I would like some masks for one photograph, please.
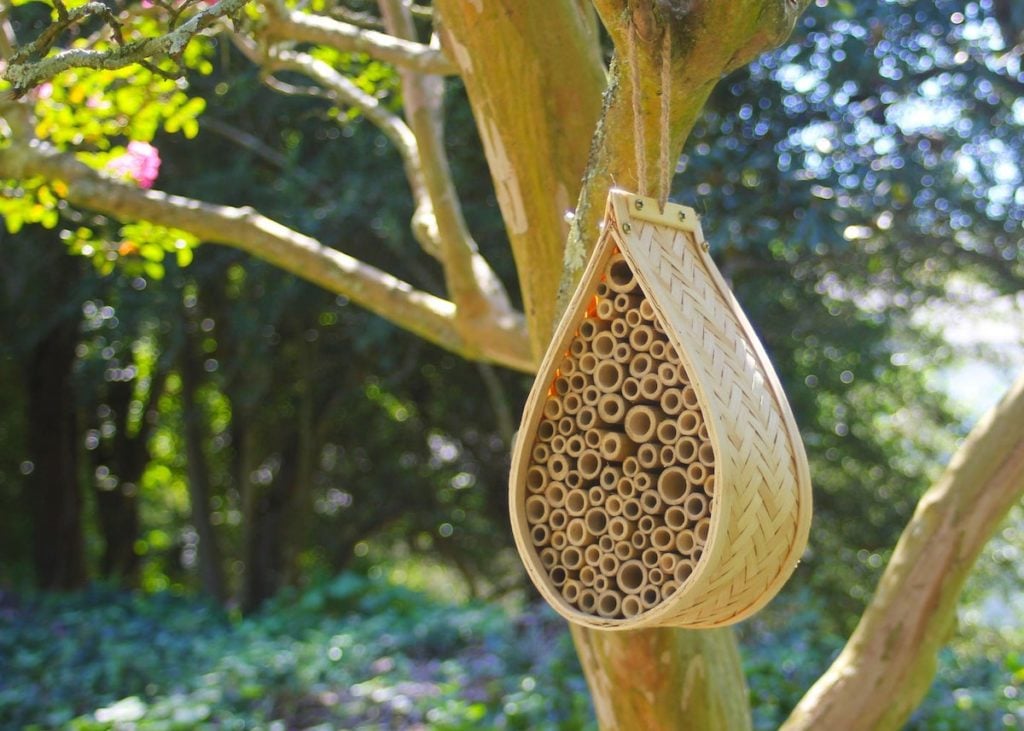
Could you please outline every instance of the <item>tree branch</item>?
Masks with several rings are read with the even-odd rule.
[[[522,315],[512,312],[485,319],[464,317],[451,302],[422,291],[378,269],[258,214],[254,209],[220,206],[155,191],[145,191],[104,177],[66,153],[60,153],[46,143],[14,144],[0,151],[0,177],[22,179],[40,176],[50,180],[63,180],[68,187],[68,202],[124,220],[144,219],[153,223],[180,228],[207,242],[224,244],[242,250],[333,292],[337,292],[423,338],[467,358],[491,361],[518,370],[531,371],[535,366],[530,355]]]
[[[783,727],[783,731],[801,731],[813,729],[900,729],[927,692],[935,674],[938,652],[946,642],[955,622],[955,611],[960,592],[981,551],[1012,506],[1024,495],[1024,378],[1022,374],[1001,401],[977,424],[953,457],[941,478],[925,493],[899,541],[869,605],[847,645],[829,669],[805,695]]]

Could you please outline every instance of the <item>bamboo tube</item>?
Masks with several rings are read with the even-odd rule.
[[[646,610],[654,607],[661,601],[661,594],[659,588],[648,584],[640,593],[641,603]]]
[[[703,487],[705,492],[709,498],[713,498],[715,489],[715,474],[710,474],[705,480]]]
[[[600,616],[608,618],[615,618],[620,614],[621,608],[621,600],[620,596],[617,592],[607,591],[599,592],[597,603],[597,611]]]
[[[637,520],[642,516],[643,510],[641,500],[637,498],[630,498],[623,501],[622,517],[632,521]]]
[[[679,588],[679,583],[672,579],[670,579],[662,584],[660,588],[662,600],[668,600]]]
[[[563,531],[567,524],[569,519],[569,517],[565,510],[561,508],[554,508],[549,514],[548,523],[551,528],[556,531]]]
[[[574,338],[569,346],[569,351],[570,357],[578,358],[587,350],[587,343],[581,338]]]
[[[601,551],[606,553],[614,551],[616,541],[607,533],[599,538],[598,545]],[[609,520],[609,530],[611,525],[611,521],[615,518]]]
[[[605,360],[611,357],[616,343],[616,336],[613,334],[614,330],[607,330],[599,333],[594,339],[591,344],[592,350],[592,354],[599,361]]]
[[[683,506],[687,516],[692,521],[697,521],[702,518],[706,517],[710,514],[708,498],[700,492],[693,492],[687,497]]]
[[[598,416],[604,423],[611,424],[615,424],[619,423],[624,419],[626,411],[625,403],[620,396],[613,394],[605,394],[600,400],[597,405],[597,410]]]
[[[576,429],[575,420],[569,416],[564,416],[558,420],[558,433],[567,437],[574,433]]]
[[[666,347],[665,358],[668,362],[674,365],[679,365],[681,361],[679,354],[674,347]],[[658,332],[664,332],[664,329],[663,329]]]
[[[699,520],[696,525],[694,531],[695,536],[698,548],[702,548],[706,544],[710,531],[710,517],[704,517]]]
[[[567,377],[577,370],[578,366],[575,358],[571,356],[567,356],[562,359],[559,365],[558,371],[560,376]]]
[[[610,491],[615,490],[618,483],[622,478],[621,468],[616,467],[612,465],[606,465],[601,471],[598,482],[603,489]]]
[[[643,298],[638,296],[620,293],[616,295],[613,301],[614,305],[614,310],[618,313],[624,313],[638,307]]]
[[[612,292],[619,293],[631,293],[635,291],[637,287],[636,281],[632,271],[627,263],[621,254],[615,254],[610,259],[605,272],[606,277],[605,281]]]
[[[588,430],[594,428],[599,422],[599,415],[595,406],[589,405],[585,405],[580,410],[576,416],[576,423],[580,430]]]
[[[640,465],[636,457],[630,456],[623,460],[622,467],[624,476],[634,477],[640,470]]]
[[[692,559],[695,563],[699,561],[703,553],[704,547],[703,545],[698,544],[695,548],[692,555]]]
[[[578,434],[574,434],[566,439],[565,452],[569,457],[579,457],[585,449],[585,444],[583,438]]]
[[[699,403],[696,392],[692,385],[687,385],[682,390],[682,399],[684,404],[687,409],[698,410],[699,412]]]
[[[545,488],[543,494],[545,501],[553,508],[562,508],[565,502],[566,492],[564,485],[558,482],[549,482]]]
[[[662,393],[660,401],[660,406],[663,412],[671,416],[677,415],[683,410],[683,406],[681,398],[681,390],[677,388],[666,388]],[[569,396],[568,394],[563,401],[569,409],[566,400]]]
[[[595,295],[600,299],[612,299],[614,295],[606,283],[603,279],[597,283],[595,290]]]
[[[579,359],[579,365],[581,372],[581,376],[588,376],[592,375],[600,360],[594,352],[584,352]],[[608,333],[601,333],[602,335]]]
[[[631,328],[637,327],[643,324],[642,319],[636,310],[630,310],[623,315],[627,325]]]
[[[546,546],[550,541],[550,537],[551,533],[550,528],[546,525],[541,523],[536,525],[532,526],[530,533],[533,545],[539,548]]]
[[[546,569],[550,569],[557,564],[559,556],[558,551],[551,547],[547,547],[542,549],[539,554],[540,559],[542,564]]]
[[[561,551],[561,565],[570,571],[576,571],[584,565],[582,551],[576,546],[571,544],[567,546]]]
[[[551,449],[553,454],[565,454],[566,442],[566,438],[560,434],[556,434],[551,440],[550,443]]]
[[[611,583],[609,577],[599,574],[595,579],[595,584],[594,588],[599,594],[611,590]]]
[[[605,318],[601,318],[599,312],[597,317],[591,317],[586,319],[580,324],[579,335],[585,341],[590,343],[598,333],[607,329],[608,325]]]
[[[666,445],[673,445],[669,448],[674,451],[674,444],[680,435],[678,427],[675,421],[667,419],[658,424],[656,434],[659,441]]]
[[[706,423],[702,423],[698,431],[697,437],[701,440],[708,441],[710,438],[707,425]]]
[[[588,503],[587,492],[583,490],[570,490],[565,497],[565,509],[570,517],[581,517],[586,511],[589,506]]]
[[[588,497],[591,507],[599,507],[603,506],[605,501],[609,494],[604,489],[593,489],[593,488],[588,491]]]
[[[641,561],[645,567],[649,569],[657,566],[661,554],[655,547],[648,547],[641,553]]]
[[[582,392],[582,399],[585,406],[596,406],[601,398],[603,393],[595,385],[591,384],[584,388]]]
[[[581,393],[586,386],[590,384],[591,380],[589,376],[581,370],[578,372],[574,373],[569,377],[569,381],[571,392]]]
[[[562,400],[564,412],[571,416],[578,414],[579,411],[583,404],[580,394],[575,392],[570,392],[565,395]]]
[[[583,553],[585,565],[593,568],[597,567],[603,554],[601,549],[598,544],[593,543],[586,546]]]
[[[649,537],[648,533],[638,529],[638,530],[631,535],[630,542],[632,548],[639,552],[647,548],[649,544]]]
[[[570,390],[570,381],[565,375],[561,375],[554,379],[553,386],[555,394],[551,397],[562,396]]]
[[[659,559],[658,567],[666,576],[672,576],[674,572],[675,566],[679,559],[679,557],[673,553],[663,553]],[[674,536],[673,538],[673,547],[674,545]]]
[[[596,569],[592,566],[586,565],[580,569],[579,578],[580,583],[585,587],[593,587],[597,574]]]
[[[632,455],[636,452],[636,444],[631,441],[623,433],[605,430],[600,433],[601,442],[600,447],[601,454],[604,459],[619,462]]]
[[[674,579],[678,584],[683,585],[693,572],[696,564],[690,559],[684,559],[679,560],[676,565],[673,576]]]
[[[568,472],[570,465],[568,458],[565,455],[556,453],[550,457],[547,465],[549,477],[554,480],[562,480]]]
[[[691,436],[696,435],[702,423],[702,419],[700,413],[693,409],[688,408],[679,413],[677,419],[677,423],[680,433],[684,435]]]
[[[566,536],[570,546],[581,547],[590,546],[597,538],[588,531],[584,519],[580,518],[575,518],[570,520],[566,528]]]
[[[550,542],[552,548],[558,551],[560,551],[568,545],[568,541],[563,530],[552,530]]]
[[[637,490],[634,482],[631,478],[623,476],[617,483],[615,489],[617,495],[625,501],[636,496]]]
[[[583,434],[583,440],[587,448],[600,450],[602,438],[603,430],[588,428]]]
[[[565,486],[571,490],[583,488],[583,479],[577,470],[570,470],[566,475],[564,480]]]
[[[550,513],[551,507],[548,501],[542,495],[532,495],[526,501],[526,512],[527,520],[531,523],[539,523],[545,520]]]
[[[609,517],[603,509],[599,508],[589,508],[585,514],[584,520],[586,529],[591,535],[596,537],[602,535],[607,530]]]
[[[550,442],[556,433],[556,427],[554,423],[549,420],[546,420],[539,423],[537,430],[537,437],[543,442]]]
[[[620,342],[616,344],[616,345],[612,355],[613,360],[616,362],[624,365],[629,363],[633,357],[634,352],[628,343]]]
[[[649,348],[649,352],[652,358],[656,359],[658,361],[664,360],[666,356],[666,352],[670,350],[670,349],[665,342],[658,340],[652,342]]]
[[[633,402],[640,400],[640,380],[632,376],[629,376],[624,379],[620,389],[622,396],[626,399]]]
[[[680,505],[689,493],[687,474],[681,467],[669,467],[662,472],[658,479],[657,492],[666,505]]]
[[[658,451],[661,464],[665,467],[671,466],[676,463],[675,447],[671,444],[666,444],[661,446]]]
[[[658,526],[657,522],[653,516],[649,514],[646,514],[639,519],[637,524],[638,530],[644,534],[645,536],[651,533]]]
[[[597,477],[603,465],[603,461],[600,455],[596,450],[589,449],[583,451],[579,456],[577,464],[577,468],[581,476],[587,480],[591,480]]]
[[[592,613],[595,611],[597,603],[597,592],[589,588],[584,588],[580,593],[578,600],[578,606],[581,611],[588,613]]]
[[[530,492],[537,493],[543,491],[549,481],[548,472],[544,467],[535,465],[531,467],[527,470],[526,483],[527,488]],[[547,451],[550,455],[550,450]],[[537,446],[544,446],[538,444]]]
[[[650,567],[648,573],[648,579],[649,583],[656,586],[660,586],[665,580],[665,576],[659,567],[656,564],[654,567]],[[660,561],[660,554],[659,556],[659,563]]]
[[[677,551],[684,556],[688,556],[692,555],[697,546],[696,543],[696,538],[692,530],[685,530],[676,535],[675,546]]]
[[[620,541],[627,540],[635,528],[635,525],[621,516],[616,516],[608,518],[607,533],[614,541]]]
[[[564,567],[557,565],[550,570],[549,577],[554,585],[557,587],[563,586],[568,578],[568,573]]]
[[[617,575],[618,585],[622,591],[628,594],[634,594],[638,593],[646,582],[647,570],[643,563],[637,560],[630,560],[623,563],[620,567]]]
[[[604,508],[609,517],[617,517],[622,515],[622,500],[616,495],[610,495],[606,497]]]
[[[698,458],[701,464],[702,464],[709,468],[714,466],[715,462],[713,446],[708,442],[703,442],[698,449]]]
[[[651,356],[646,353],[639,353],[634,356],[629,365],[629,372],[631,376],[639,379],[652,372],[654,366],[654,362]]]
[[[628,542],[624,541],[617,544],[614,549],[614,554],[620,561],[624,561],[636,558],[639,554],[640,548],[633,545],[632,540]],[[635,538],[638,534],[633,532],[632,537]]]
[[[676,504],[666,509],[664,519],[667,527],[674,531],[682,530],[686,524],[686,515],[684,510]]]
[[[689,481],[694,485],[702,485],[708,473],[705,466],[698,462],[694,462],[687,466],[687,476]]]
[[[606,359],[599,364],[594,373],[594,379],[595,385],[602,393],[613,393],[618,392],[622,385],[625,375],[625,370],[621,364]]]
[[[697,452],[699,445],[696,439],[692,437],[686,436],[680,438],[675,445],[675,451],[677,460],[683,464],[691,464],[697,457]]]
[[[596,311],[597,316],[606,321],[610,320],[616,316],[613,300],[604,298],[598,300]]]
[[[582,584],[578,580],[572,579],[568,579],[562,587],[562,595],[568,602],[573,603],[577,601],[579,594],[583,588]]]
[[[667,387],[672,387],[678,385],[678,367],[666,362],[664,362],[658,365],[658,376],[662,383]]]
[[[639,324],[630,331],[629,336],[629,343],[633,350],[639,352],[647,352],[654,339],[654,332],[652,328],[646,325]]]
[[[639,599],[634,595],[628,595],[623,597],[621,603],[621,609],[622,613],[625,618],[631,618],[637,616],[643,611],[643,607]]]
[[[656,317],[654,308],[649,299],[644,298],[641,301],[638,308],[640,316],[649,321],[655,321]]]
[[[675,534],[668,528],[663,526],[655,529],[651,535],[651,545],[657,550],[662,552],[670,550],[674,547],[674,542]]]
[[[641,494],[640,500],[643,511],[649,515],[653,515],[660,514],[665,508],[665,504],[658,491],[646,491]]]
[[[642,492],[654,488],[654,482],[650,475],[646,473],[640,473],[633,477],[634,483],[638,490]]]
[[[601,557],[598,565],[598,569],[601,574],[611,577],[616,575],[619,569],[621,562],[614,554],[606,554]]]
[[[642,399],[653,402],[658,402],[665,387],[658,377],[656,373],[649,373],[640,378],[640,393]]]
[[[659,410],[649,406],[639,405],[630,408],[624,418],[624,427],[627,435],[633,441],[639,444],[647,442],[653,437],[658,423],[664,416]],[[643,383],[641,380],[641,388]]]
[[[630,328],[631,327],[626,317],[618,317],[612,321],[609,330],[612,336],[618,341],[628,343],[628,339]]]
[[[545,464],[551,453],[551,450],[549,445],[543,442],[535,443],[531,451],[531,457],[533,462],[540,465]],[[527,485],[529,489],[529,474],[527,480]]]
[[[680,363],[676,366],[677,370],[677,379],[680,384],[684,386],[690,384],[690,379],[687,371],[685,365]]]

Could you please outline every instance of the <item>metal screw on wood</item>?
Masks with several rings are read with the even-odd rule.
[[[642,210],[644,206],[644,202],[640,199],[636,199],[635,202],[635,206],[637,210]]]
[[[709,251],[710,246],[708,242],[704,241],[701,245],[703,250],[706,252]]]
[[[627,222],[622,224],[622,230],[626,233],[628,234],[631,230],[631,225]]]
[[[686,218],[686,214],[685,211],[679,211],[678,216],[680,220],[681,221],[685,222]]]

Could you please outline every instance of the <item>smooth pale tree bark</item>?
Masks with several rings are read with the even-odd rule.
[[[956,605],[965,582],[984,546],[1015,503],[1024,495],[1024,374],[1003,398],[979,423],[963,443],[938,481],[924,494],[897,545],[872,600],[842,653],[800,702],[784,726],[784,731],[810,731],[819,729],[874,730],[900,729],[920,702],[934,679],[938,652],[954,630]]]

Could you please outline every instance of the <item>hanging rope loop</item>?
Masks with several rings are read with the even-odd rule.
[[[674,165],[670,162],[671,130],[671,70],[672,42],[670,26],[666,23],[663,27],[660,48],[660,111],[658,123],[657,197],[662,212],[669,196]],[[633,135],[638,195],[648,196],[648,168],[645,126],[648,116],[645,112],[641,87],[641,78],[638,47],[641,40],[636,23],[631,18],[627,35],[627,62],[630,68],[631,100],[633,115]]]

